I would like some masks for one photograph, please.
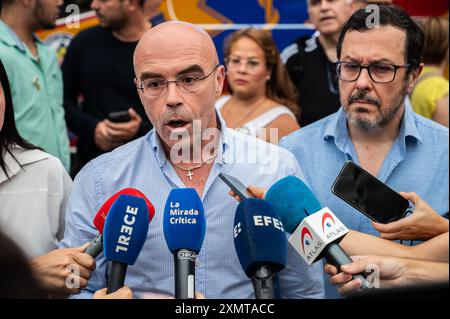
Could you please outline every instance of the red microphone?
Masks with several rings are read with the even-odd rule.
[[[149,214],[149,223],[153,219],[155,212],[154,206],[142,192],[136,189],[132,188],[126,188],[119,191],[110,197],[99,209],[93,221],[94,226],[96,227],[99,233],[94,239],[89,246],[84,252],[88,254],[95,259],[103,250],[103,231],[106,218],[109,211],[111,207],[118,197],[123,194],[130,195],[143,198],[145,200]]]

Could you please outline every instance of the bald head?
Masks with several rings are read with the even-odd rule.
[[[209,34],[202,29],[190,23],[178,21],[170,21],[158,25],[150,29],[143,35],[136,48],[134,54],[134,65],[136,76],[139,79],[141,67],[143,63],[157,61],[160,63],[169,63],[172,61],[179,60],[191,55],[198,59],[209,61],[211,65],[216,65],[219,61],[216,48]]]

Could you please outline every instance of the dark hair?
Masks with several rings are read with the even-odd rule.
[[[263,50],[266,62],[267,69],[271,70],[270,80],[266,83],[266,91],[267,97],[278,103],[282,104],[288,107],[295,115],[299,116],[301,111],[296,101],[297,96],[297,92],[281,60],[279,52],[275,43],[269,31],[255,28],[246,28],[233,33],[225,40],[224,47],[224,57],[226,58],[230,55],[233,44],[242,38],[248,38],[257,43],[258,46]]]
[[[408,73],[412,70],[417,69],[421,64],[424,48],[424,34],[420,26],[400,7],[393,5],[378,5],[380,16],[380,26],[391,26],[406,32],[405,49],[405,59],[410,66]],[[367,23],[373,13],[373,12],[362,9],[355,12],[345,24],[341,32],[337,46],[337,57],[340,59],[344,39],[347,32],[355,30],[359,32],[364,32],[372,29]]]
[[[448,53],[449,47],[449,22],[448,18],[440,17],[429,17],[424,21],[423,25],[423,29],[425,36],[425,49],[423,57],[423,63],[428,64],[440,65],[445,59]]]
[[[1,85],[3,89],[5,101],[5,110],[3,127],[0,130],[0,167],[5,173],[8,177],[8,174],[6,168],[6,164],[4,158],[6,152],[10,153],[14,159],[11,149],[15,144],[25,149],[41,149],[28,142],[22,138],[17,130],[15,123],[13,105],[10,87],[6,71],[3,64],[0,59],[0,79]]]
[[[47,298],[49,292],[39,283],[25,255],[20,249],[12,240],[2,233],[0,231],[0,278],[1,282],[0,289],[0,299],[44,298]]]

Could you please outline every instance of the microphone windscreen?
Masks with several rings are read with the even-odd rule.
[[[287,261],[287,239],[281,220],[271,204],[265,200],[249,198],[241,202],[238,206],[236,211],[234,229],[234,241],[236,252],[242,267],[248,277],[252,277],[255,267],[262,265],[269,265],[274,273],[284,269]]]
[[[313,193],[305,183],[297,177],[293,176],[288,176],[274,183],[266,194],[265,199],[271,203],[275,208],[280,217],[287,232],[292,234],[300,223],[308,216],[320,210],[321,206],[315,195]]]
[[[166,242],[170,251],[174,252],[181,249],[187,249],[199,253],[202,246],[206,230],[206,220],[203,205],[195,189],[191,188],[177,188],[171,190],[166,202],[163,220],[163,229]]]
[[[119,262],[130,265],[134,264],[146,240],[149,226],[149,214],[146,201],[143,198],[124,194],[120,194],[114,202],[109,211],[105,221],[103,238],[104,248],[104,253],[107,260]]]
[[[126,188],[117,192],[113,195],[106,201],[104,203],[100,208],[97,213],[93,221],[94,225],[101,234],[103,234],[104,224],[108,213],[111,207],[114,202],[120,195],[125,194],[143,198],[145,200],[149,214],[149,221],[151,222],[154,216],[155,212],[154,206],[152,204],[144,194],[138,190],[133,188]]]

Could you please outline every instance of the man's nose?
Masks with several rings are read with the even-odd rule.
[[[373,88],[372,87],[373,85],[373,82],[369,74],[369,70],[367,69],[362,69],[359,77],[356,82],[356,88],[360,89],[360,90]]]
[[[182,104],[183,102],[182,93],[180,90],[179,83],[177,82],[169,82],[171,83],[167,83],[166,92],[166,105],[170,107],[176,107]]]

